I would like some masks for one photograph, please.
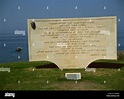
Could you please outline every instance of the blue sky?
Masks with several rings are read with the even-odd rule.
[[[88,17],[107,16],[117,16],[118,35],[123,36],[124,36],[124,31],[123,27],[124,19],[124,12],[123,14],[124,8],[124,0],[0,0],[0,34],[3,33],[14,33],[15,30],[25,30],[27,34],[27,19],[32,19],[39,18],[37,19],[44,18],[63,18],[63,17],[67,18],[72,17],[70,18],[81,17]]]

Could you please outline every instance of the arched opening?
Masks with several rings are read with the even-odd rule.
[[[119,68],[123,67],[123,64],[121,64],[117,62],[114,62],[117,60],[111,60],[103,59],[100,59],[96,60],[90,63],[87,67],[90,68]]]
[[[58,68],[58,66],[54,63],[50,61],[40,61],[44,63],[43,64],[36,66],[34,67],[38,69],[45,68]]]

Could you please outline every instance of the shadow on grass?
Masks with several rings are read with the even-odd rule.
[[[124,64],[114,63],[101,62],[93,62],[87,66],[90,68],[120,68],[124,66]]]
[[[59,67],[55,64],[53,63],[49,63],[51,64],[47,64],[34,67],[38,69],[43,68],[57,68]]]
[[[89,67],[87,68],[120,68],[124,66],[124,64],[114,63],[100,62],[93,62],[87,66]],[[38,69],[43,68],[58,68],[59,70],[59,68],[56,64],[52,63],[48,64],[47,64],[36,66],[34,67]]]

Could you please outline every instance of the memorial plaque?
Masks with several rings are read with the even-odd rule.
[[[29,55],[29,61],[49,61],[54,63],[61,69],[70,69],[85,68],[92,62],[99,59],[117,59],[117,47],[116,24],[116,16],[110,16],[106,17],[101,17],[81,18],[68,18],[38,19],[28,19],[28,35]]]

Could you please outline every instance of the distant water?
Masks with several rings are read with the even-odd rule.
[[[22,36],[24,35],[7,34],[3,33],[5,34],[0,34],[0,63],[11,62],[24,61],[28,61],[28,36],[26,35]],[[22,47],[22,51],[21,52],[17,52],[15,51],[17,47]]]
[[[12,62],[23,61],[29,61],[28,58],[29,58],[28,55],[28,36],[26,35],[22,36],[24,35],[17,35],[10,33],[11,34],[4,33],[2,34],[0,34],[0,63]],[[119,51],[124,50],[124,37],[119,37],[116,39],[118,39],[117,41],[120,46],[118,46],[117,50]],[[17,52],[14,50],[18,47],[22,47],[22,51],[21,52]]]

